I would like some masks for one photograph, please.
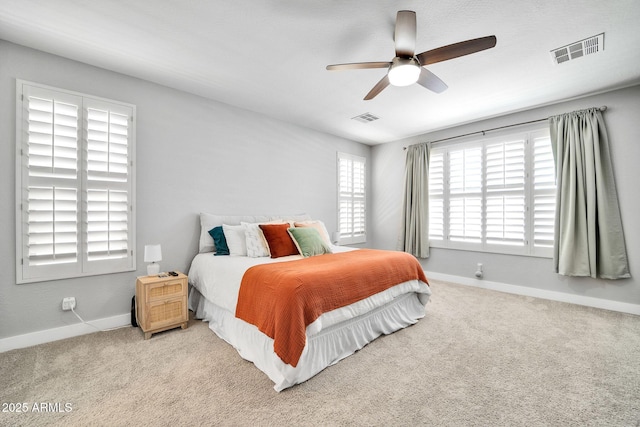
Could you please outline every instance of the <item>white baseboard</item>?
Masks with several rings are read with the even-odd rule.
[[[464,277],[433,272],[424,271],[428,278],[464,285],[499,291],[514,294],[533,297],[603,309],[636,315],[640,315],[640,305],[627,303],[616,301],[559,292],[502,283]]]
[[[44,330],[0,339],[0,353],[15,349],[22,348],[87,334],[97,332],[103,330],[122,327],[131,325],[131,318],[130,313],[94,320],[84,323],[79,322],[71,325]]]

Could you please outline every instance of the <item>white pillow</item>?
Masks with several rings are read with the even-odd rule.
[[[269,216],[227,215],[220,215],[205,213],[200,213],[200,221],[201,229],[199,243],[199,253],[215,251],[215,247],[214,242],[208,231],[213,228],[224,224],[233,225],[240,225],[242,221],[251,223],[255,223],[264,221],[268,221],[273,218]]]
[[[230,256],[246,256],[247,252],[245,232],[244,226],[240,225],[231,225],[223,224],[222,226],[225,237],[230,254]]]
[[[244,227],[246,243],[247,255],[249,257],[269,257],[270,253],[269,248],[263,233],[259,227],[259,223],[249,223],[243,222],[240,224]],[[282,221],[276,220],[278,221],[271,221],[265,223],[277,223]]]
[[[199,243],[199,253],[215,251],[215,247],[214,242],[208,231],[213,228],[224,224],[233,225],[239,225],[243,222],[252,223],[262,223],[277,219],[281,219],[285,221],[303,221],[311,219],[308,214],[286,215],[261,215],[257,216],[243,215],[219,215],[202,212],[200,215],[200,223],[201,227]]]

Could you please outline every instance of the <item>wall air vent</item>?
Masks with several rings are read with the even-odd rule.
[[[352,117],[352,119],[363,123],[369,123],[379,119],[380,118],[370,113],[365,113],[354,117]]]
[[[604,33],[602,33],[583,40],[552,50],[551,53],[552,58],[555,64],[560,64],[587,55],[599,52],[604,50]]]

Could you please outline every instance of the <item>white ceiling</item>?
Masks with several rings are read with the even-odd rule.
[[[0,0],[0,38],[6,40],[186,91],[282,120],[372,145],[576,97],[640,83],[640,0],[425,0],[421,1],[321,0],[181,0]],[[326,71],[326,65],[345,62],[390,61],[394,55],[393,34],[396,12],[405,9],[417,12],[417,53],[460,41],[490,35],[498,37],[495,48],[429,66],[450,88],[438,95],[416,84],[406,87],[389,87],[371,101],[361,99],[385,75],[385,69]],[[556,66],[552,60],[550,50],[605,32],[605,50]],[[350,119],[367,111],[381,118],[367,125]]]

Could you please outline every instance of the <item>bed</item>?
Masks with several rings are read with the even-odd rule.
[[[392,333],[415,323],[425,315],[425,307],[431,294],[424,272],[415,258],[402,252],[351,248],[332,245],[323,222],[313,220],[306,215],[250,216],[222,216],[202,213],[200,217],[201,227],[199,253],[194,257],[189,272],[189,306],[197,318],[207,322],[211,330],[234,347],[242,358],[252,362],[273,381],[275,390],[280,391],[309,379],[327,367],[354,353],[381,335]],[[287,249],[282,249],[276,237],[282,240]]]

